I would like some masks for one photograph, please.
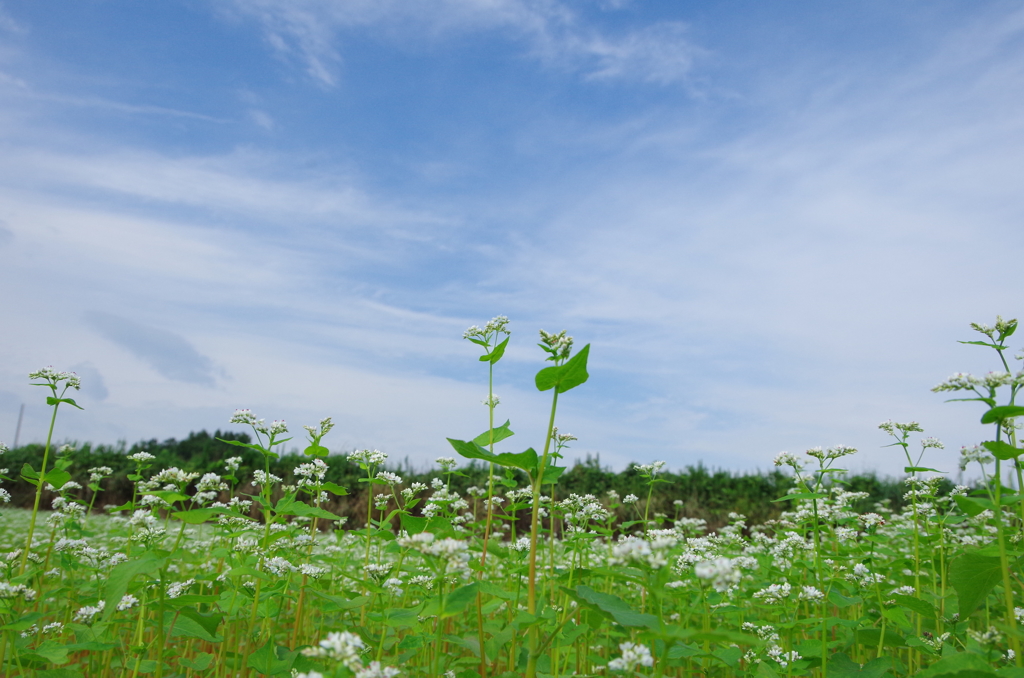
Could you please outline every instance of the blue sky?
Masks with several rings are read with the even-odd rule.
[[[953,472],[958,448],[986,438],[971,404],[946,404],[929,389],[953,372],[994,370],[993,356],[955,341],[973,338],[967,324],[1020,315],[1024,203],[1024,14],[1016,2],[709,3],[626,0],[239,0],[166,2],[5,0],[0,7],[0,306],[5,321],[0,352],[0,439],[12,441],[20,403],[27,403],[22,441],[44,437],[47,413],[25,375],[47,363],[82,374],[84,411],[61,414],[58,437],[101,442],[185,436],[190,430],[223,428],[236,406],[299,427],[333,415],[332,448],[375,447],[420,466],[449,451],[444,437],[471,437],[486,427],[486,372],[461,332],[500,313],[511,317],[512,345],[496,374],[500,416],[512,419],[511,449],[541,445],[549,396],[533,391],[532,374],[542,366],[536,330],[568,330],[580,345],[591,342],[591,381],[561,399],[559,427],[580,437],[569,456],[597,454],[612,467],[664,458],[673,469],[696,463],[737,470],[766,469],[776,452],[842,443],[860,448],[850,467],[896,474],[903,466],[876,425],[885,419],[916,420],[948,446],[930,460]]]

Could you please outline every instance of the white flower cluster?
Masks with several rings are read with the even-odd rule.
[[[677,541],[673,536],[661,536],[648,540],[627,536],[612,547],[609,562],[613,564],[620,564],[639,561],[654,569],[658,569],[668,564],[667,551],[675,545]]]
[[[105,607],[105,602],[101,600],[97,604],[96,606],[84,606],[77,611],[74,616],[74,621],[86,624],[91,624],[95,616],[102,612]]]
[[[728,558],[720,557],[713,560],[699,562],[694,567],[694,573],[701,580],[710,581],[716,591],[723,592],[740,582],[742,574],[734,561]]]
[[[464,332],[463,339],[476,339],[485,340],[497,333],[510,334],[507,328],[509,320],[506,316],[495,316],[492,320],[488,321],[482,329],[474,324]]]
[[[313,427],[306,425],[302,427],[315,438],[323,438],[334,426],[333,422],[331,417],[326,417],[321,420],[318,427]]]
[[[263,487],[277,483],[282,482],[282,479],[273,474],[268,473],[262,470],[255,470],[253,473],[253,484],[259,486]]]
[[[81,383],[80,379],[75,372],[57,371],[51,366],[48,366],[29,374],[29,379],[40,379],[47,382],[51,385],[55,386],[62,382],[67,382],[66,388],[68,387],[80,391]]]
[[[90,482],[97,482],[101,480],[105,477],[113,474],[113,469],[109,467],[103,466],[101,467],[96,467],[88,469],[90,476]]]
[[[322,484],[325,478],[328,467],[326,463],[321,459],[317,458],[309,462],[301,464],[294,469],[294,474],[300,477],[296,484],[300,487],[310,487]]]
[[[622,653],[621,657],[611,660],[608,664],[608,669],[614,671],[623,671],[632,672],[638,665],[648,667],[653,667],[653,658],[649,649],[644,645],[627,642],[619,644],[619,648]]]
[[[367,466],[374,466],[382,464],[387,460],[388,456],[387,454],[378,450],[364,450],[355,451],[348,455],[348,460]]]
[[[573,343],[573,337],[567,335],[565,329],[558,333],[549,333],[543,330],[539,330],[542,346],[551,354],[551,358],[559,361],[565,360],[569,357]]]
[[[449,538],[436,540],[434,534],[427,532],[422,532],[417,534],[402,537],[397,540],[400,546],[414,549],[425,555],[446,559],[446,567],[449,572],[468,569],[468,563],[470,556],[468,550],[468,542]]]
[[[9,599],[14,598],[20,595],[27,600],[31,600],[35,598],[37,594],[35,590],[29,588],[23,584],[11,584],[7,582],[0,581],[0,599]]]
[[[282,420],[275,420],[269,425],[265,424],[265,419],[257,419],[250,409],[236,409],[228,423],[236,423],[250,426],[258,433],[275,437],[288,431],[286,422]]]
[[[357,635],[346,631],[329,633],[327,637],[319,642],[318,646],[305,649],[301,654],[311,657],[325,657],[340,662],[351,671],[357,671],[363,667],[360,653],[365,647],[361,638]]]
[[[139,604],[139,600],[133,595],[126,593],[116,607],[117,611],[126,611],[133,608]]]
[[[788,583],[785,582],[773,584],[766,588],[753,593],[754,598],[768,604],[777,604],[781,603],[790,596],[793,587]]]
[[[402,477],[394,473],[387,471],[381,471],[377,473],[376,478],[382,481],[392,487],[402,483],[403,481]]]
[[[664,461],[656,461],[651,464],[638,465],[634,465],[634,469],[638,471],[642,475],[648,476],[652,478],[656,477],[667,463]]]
[[[216,499],[220,492],[229,489],[228,484],[222,480],[220,476],[215,473],[207,473],[195,484],[196,493],[193,498],[196,503],[203,504]]]

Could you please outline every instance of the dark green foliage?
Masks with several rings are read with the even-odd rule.
[[[700,464],[677,471],[662,471],[651,498],[650,515],[662,514],[669,520],[685,517],[705,519],[712,530],[727,523],[730,511],[747,515],[748,524],[759,524],[790,508],[789,502],[771,503],[791,487],[791,477],[777,470],[755,473],[737,473],[710,469]],[[185,471],[224,474],[224,460],[238,455],[243,459],[237,475],[245,489],[253,470],[263,467],[264,459],[255,451],[222,443],[217,438],[248,443],[251,437],[245,433],[200,431],[191,433],[183,440],[141,441],[130,446],[80,444],[70,454],[72,479],[86,487],[90,468],[107,465],[115,472],[101,483],[103,490],[95,506],[123,504],[131,499],[132,487],[127,477],[135,468],[127,456],[141,450],[155,455],[153,470],[175,466]],[[567,468],[555,486],[556,500],[574,494],[606,497],[610,490],[623,497],[632,493],[646,500],[648,485],[631,463],[627,469],[617,473],[601,465],[599,457],[588,456]],[[349,527],[358,527],[365,523],[365,483],[360,485],[361,469],[347,460],[347,455],[336,453],[323,459],[330,467],[325,480],[347,488],[352,494],[346,497],[332,497],[328,509],[350,518]],[[900,480],[869,475],[850,476],[842,481],[848,490],[870,494],[855,507],[859,511],[871,510],[876,502],[884,502],[897,511],[902,507],[905,488]],[[451,478],[452,489],[463,494],[468,486],[487,487],[488,464],[473,462],[459,469]],[[38,463],[43,447],[33,443],[10,451],[2,459],[4,466],[15,470],[25,463]],[[283,478],[286,483],[295,483],[293,468],[309,459],[296,450],[271,461],[271,472]],[[6,485],[12,495],[12,505],[30,506],[34,488],[20,480]],[[414,469],[406,463],[394,468],[407,482],[428,482],[437,474],[436,469]],[[619,507],[618,514],[622,520],[636,520],[629,507]],[[525,473],[514,473],[520,488],[528,483]],[[87,502],[91,496],[88,489],[79,490],[79,497]],[[945,495],[953,484],[946,480],[940,492]]]

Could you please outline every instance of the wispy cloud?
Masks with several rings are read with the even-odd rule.
[[[10,16],[5,9],[4,5],[0,2],[0,31],[1,31],[13,34],[24,34],[28,32],[27,28]]]
[[[210,358],[201,354],[183,337],[175,332],[146,325],[114,314],[97,311],[89,311],[84,314],[85,322],[104,337],[120,346],[144,361],[166,378],[183,382],[211,386],[215,385],[215,372],[213,362]]]
[[[552,0],[426,0],[408,3],[401,0],[356,1],[339,3],[328,0],[237,0],[233,6],[234,14],[258,19],[271,46],[279,55],[303,63],[309,77],[327,88],[336,84],[338,69],[343,60],[345,33],[355,29],[370,29],[386,35],[400,35],[403,40],[437,39],[450,34],[504,31],[510,40],[524,42],[529,53],[551,65],[580,72],[589,79],[624,79],[665,85],[687,79],[697,58],[705,52],[692,41],[681,22],[656,22],[638,29],[609,33],[566,4]]]

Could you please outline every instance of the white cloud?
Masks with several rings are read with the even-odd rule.
[[[28,28],[16,21],[6,12],[3,4],[0,4],[0,31],[7,32],[13,34],[24,34],[28,32]]]
[[[309,77],[327,88],[336,84],[345,32],[356,29],[370,29],[407,40],[437,39],[450,34],[505,31],[510,39],[525,41],[530,53],[551,65],[579,71],[590,79],[626,79],[662,84],[684,81],[691,72],[695,58],[704,53],[688,37],[685,25],[678,22],[660,22],[616,35],[601,30],[564,4],[555,0],[387,0],[335,2],[328,0],[235,0],[234,14],[253,17],[261,23],[268,43],[281,56],[303,62]]]

